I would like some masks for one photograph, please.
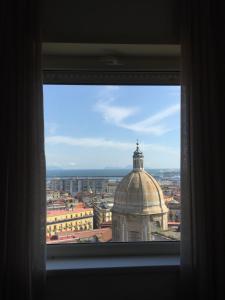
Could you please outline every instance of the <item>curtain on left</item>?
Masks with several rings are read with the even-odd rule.
[[[1,22],[0,28],[1,80],[1,107],[0,111],[1,133],[1,175],[0,226],[1,231],[0,252],[1,299],[39,299],[43,296],[45,277],[45,169],[44,146],[43,104],[42,93],[41,58],[40,23],[40,0],[1,0],[0,18]]]

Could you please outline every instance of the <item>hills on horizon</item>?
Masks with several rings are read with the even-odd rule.
[[[133,168],[129,168],[117,169],[116,168],[112,169],[104,168],[106,169],[48,169],[47,167],[47,171],[46,173],[47,177],[71,177],[75,176],[86,177],[115,177],[122,177],[129,173],[132,169]],[[176,175],[179,175],[180,171],[179,169],[152,169],[144,168],[150,173],[155,175],[159,175],[163,173],[171,172],[175,172]]]
[[[99,168],[91,169],[93,168],[88,169],[84,168],[85,169],[80,169],[62,168],[52,166],[46,167],[46,170],[49,171],[72,171],[89,170],[130,170],[134,167],[132,165],[128,165],[128,166],[122,168],[120,167],[114,167],[108,166],[103,168]],[[172,170],[176,171],[177,170],[181,170],[178,168],[153,168],[145,167],[145,169],[150,170]]]

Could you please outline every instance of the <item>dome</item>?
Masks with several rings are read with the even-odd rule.
[[[133,170],[126,176],[122,180],[119,184],[115,192],[113,212],[123,214],[138,214],[149,215],[154,214],[163,214],[168,212],[168,209],[165,204],[163,194],[161,188],[155,179],[148,173],[144,169],[143,165],[143,161],[144,157],[142,152],[140,151],[138,142],[136,142],[137,147],[133,154]]]
[[[114,198],[114,205],[112,211],[112,237],[113,241],[149,241],[154,239],[153,233],[159,229],[162,230],[167,230],[168,226],[168,209],[165,204],[162,191],[156,180],[148,173],[144,169],[144,154],[140,151],[138,142],[136,142],[137,147],[133,154],[133,170],[121,180],[116,190]]]
[[[114,202],[113,212],[123,213],[138,214],[142,214],[146,215],[167,213],[168,209],[165,204],[163,194],[161,189],[159,185],[155,179],[148,173],[142,169],[138,170],[134,170],[122,179],[117,188],[115,193]]]

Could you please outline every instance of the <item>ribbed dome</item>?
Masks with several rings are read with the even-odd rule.
[[[123,178],[119,184],[115,193],[113,212],[123,213],[140,214],[148,215],[149,214],[157,214],[169,212],[165,204],[162,191],[158,183],[150,174],[143,170],[134,171],[134,170]]]

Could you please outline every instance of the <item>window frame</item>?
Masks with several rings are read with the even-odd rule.
[[[180,74],[179,70],[147,70],[143,71],[131,70],[84,70],[52,69],[45,68],[43,71],[43,84],[68,85],[149,85],[163,85],[180,86]],[[47,252],[47,259],[49,260],[73,258],[110,257],[117,257],[146,256],[150,257],[155,255],[160,256],[180,256],[180,241],[147,241],[145,242],[123,242],[95,243],[50,244],[46,244]]]
[[[101,70],[57,70],[47,69],[43,71],[43,84],[71,85],[180,85],[180,72],[177,70],[169,71],[167,70],[165,71],[159,70],[141,71],[129,70],[131,71],[115,70],[107,70],[109,71]]]

